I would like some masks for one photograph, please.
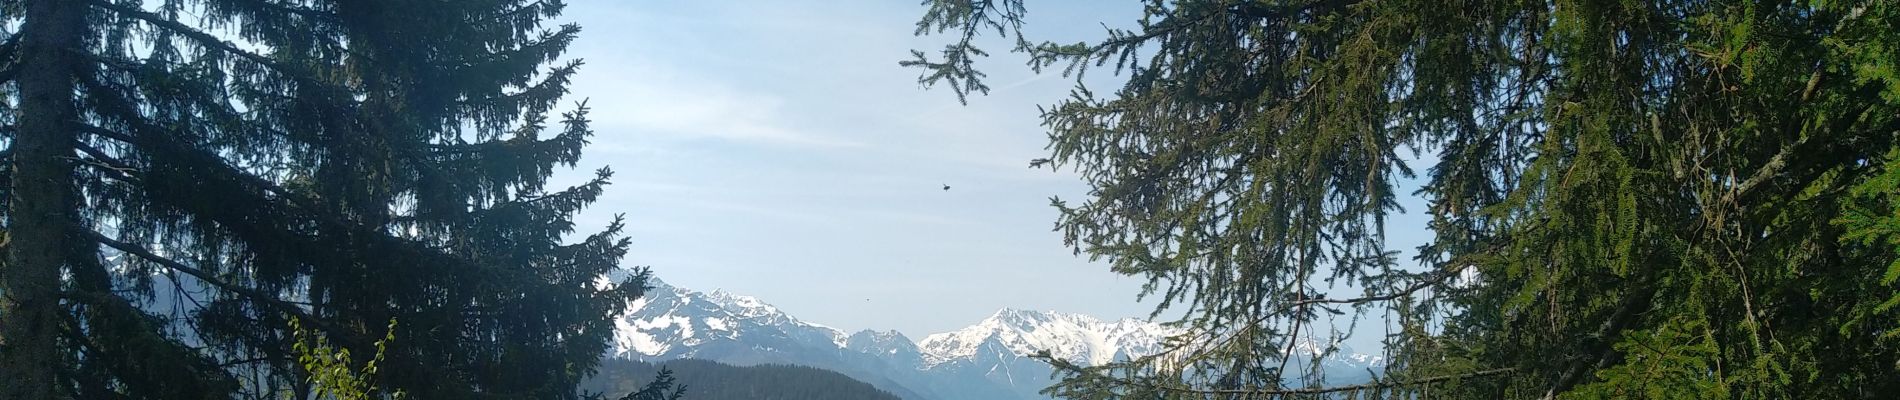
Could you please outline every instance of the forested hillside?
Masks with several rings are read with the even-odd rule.
[[[583,392],[596,392],[615,398],[646,386],[662,368],[672,371],[676,384],[684,388],[688,400],[897,400],[896,396],[838,373],[811,367],[769,364],[750,366],[734,366],[711,361],[691,359],[672,360],[657,364],[619,359],[609,359],[602,362],[599,374],[580,385]]]

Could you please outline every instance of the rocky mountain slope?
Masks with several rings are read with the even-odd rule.
[[[851,333],[796,318],[756,298],[722,291],[700,292],[668,285],[655,279],[655,288],[635,304],[635,310],[618,321],[614,345],[607,356],[619,359],[655,362],[679,359],[703,359],[738,365],[781,364],[801,365],[833,370],[909,400],[970,400],[1046,399],[1037,392],[1051,383],[1049,366],[1028,356],[1041,351],[1081,364],[1096,365],[1160,352],[1163,339],[1176,332],[1162,325],[1134,319],[1104,321],[1085,315],[1045,311],[1003,309],[979,322],[956,331],[932,334],[917,342],[895,331],[863,331]],[[1383,359],[1342,349],[1325,358],[1323,366],[1334,380],[1362,379],[1340,375],[1362,375],[1383,366]],[[1322,351],[1318,345],[1298,346],[1304,351]]]

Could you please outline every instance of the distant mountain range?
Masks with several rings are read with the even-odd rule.
[[[851,334],[823,325],[802,321],[754,297],[716,291],[705,293],[668,285],[656,279],[649,282],[656,287],[633,305],[634,311],[619,320],[610,358],[654,362],[681,359],[703,359],[738,365],[781,364],[802,365],[835,371],[909,400],[1047,400],[1037,392],[1053,383],[1049,365],[1028,356],[1043,351],[1078,364],[1096,365],[1153,354],[1162,350],[1162,340],[1176,332],[1168,327],[1136,319],[1104,321],[1086,315],[1003,308],[984,320],[959,330],[930,335],[917,343],[897,332],[866,330]],[[1360,354],[1341,348],[1321,360],[1331,382],[1363,381],[1385,364],[1381,357]],[[1299,346],[1301,350],[1319,354],[1321,346]]]

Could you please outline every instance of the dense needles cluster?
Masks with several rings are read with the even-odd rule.
[[[618,220],[599,233],[563,240],[575,230],[574,214],[600,196],[611,171],[573,187],[547,187],[556,167],[575,165],[590,133],[584,104],[552,118],[580,61],[557,61],[580,28],[542,25],[562,11],[561,1],[495,0],[4,0],[0,10],[0,119],[5,247],[0,312],[6,315],[0,366],[0,398],[305,398],[313,388],[294,354],[290,317],[341,350],[381,355],[378,389],[420,398],[569,398],[595,366],[612,331],[611,318],[643,290],[644,271],[614,283],[609,277],[628,247]],[[398,344],[378,353],[374,345],[392,319]]]
[[[931,0],[918,32],[957,34],[940,55],[914,54],[923,84],[945,83],[961,94],[985,91],[972,38],[992,31],[1008,38],[1037,71],[1060,66],[1068,75],[1111,65],[1125,80],[1113,94],[1082,89],[1044,110],[1052,157],[1042,163],[1075,169],[1095,188],[1083,202],[1058,201],[1058,228],[1077,251],[1110,261],[1115,271],[1150,279],[1147,291],[1191,329],[1165,355],[1090,369],[1056,362],[1067,378],[1048,393],[1068,398],[1252,398],[1315,396],[1503,398],[1564,397],[1868,398],[1900,391],[1900,186],[1895,163],[1900,161],[1900,7],[1885,1],[1667,1],[1147,0],[1137,28],[1108,30],[1101,40],[1072,44],[1038,43],[1021,36],[1023,0]],[[1332,386],[1292,346],[1303,339],[1325,343],[1350,327],[1317,326],[1341,314],[1394,318],[1386,343],[1393,359],[1383,379],[1368,385]],[[1435,238],[1417,251],[1416,263],[1397,261],[1383,239],[1386,218],[1398,210],[1394,182],[1417,180]],[[1364,289],[1363,297],[1328,297],[1327,286],[1345,282]],[[1424,152],[1423,165],[1408,165],[1409,152]]]

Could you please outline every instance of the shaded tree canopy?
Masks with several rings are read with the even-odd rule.
[[[378,388],[418,398],[573,398],[576,384],[594,369],[612,331],[611,319],[643,291],[644,270],[616,282],[608,278],[628,248],[617,220],[599,232],[577,236],[573,216],[603,193],[610,170],[573,187],[548,187],[556,168],[576,165],[590,133],[585,105],[559,107],[580,61],[559,61],[580,27],[547,23],[564,9],[559,0],[0,0],[0,198],[4,199],[5,258],[0,267],[0,390],[0,398],[278,398],[287,392],[301,399],[312,390],[292,353],[291,316],[341,349],[370,355],[388,320],[401,320],[377,373]]]
[[[1037,163],[1076,170],[1094,189],[1081,201],[1056,200],[1058,229],[1076,251],[1108,262],[1114,271],[1149,279],[1141,295],[1157,297],[1189,330],[1162,355],[1103,367],[1064,365],[1065,379],[1048,392],[1067,398],[1245,398],[1339,394],[1481,398],[1570,397],[1868,398],[1900,391],[1900,189],[1900,71],[1900,6],[1884,1],[1633,1],[1147,0],[1133,29],[1109,29],[1097,40],[1075,43],[1039,42],[1020,33],[1028,11],[1023,0],[927,0],[917,34],[950,36],[946,48],[901,63],[922,70],[921,83],[948,86],[960,97],[988,91],[979,68],[985,35],[999,35],[1039,73],[1080,74],[1110,67],[1122,83],[1109,94],[1079,84],[1072,96],[1043,109],[1051,156]],[[1339,314],[1382,319],[1393,327],[1384,340],[1392,359],[1381,382],[1350,387],[1331,387],[1292,346],[1303,339],[1327,343],[1352,327],[1316,326]],[[1399,210],[1394,183],[1415,178],[1430,218],[1431,241],[1402,263],[1385,241],[1388,217]],[[1327,286],[1351,283],[1363,296],[1329,298]]]

